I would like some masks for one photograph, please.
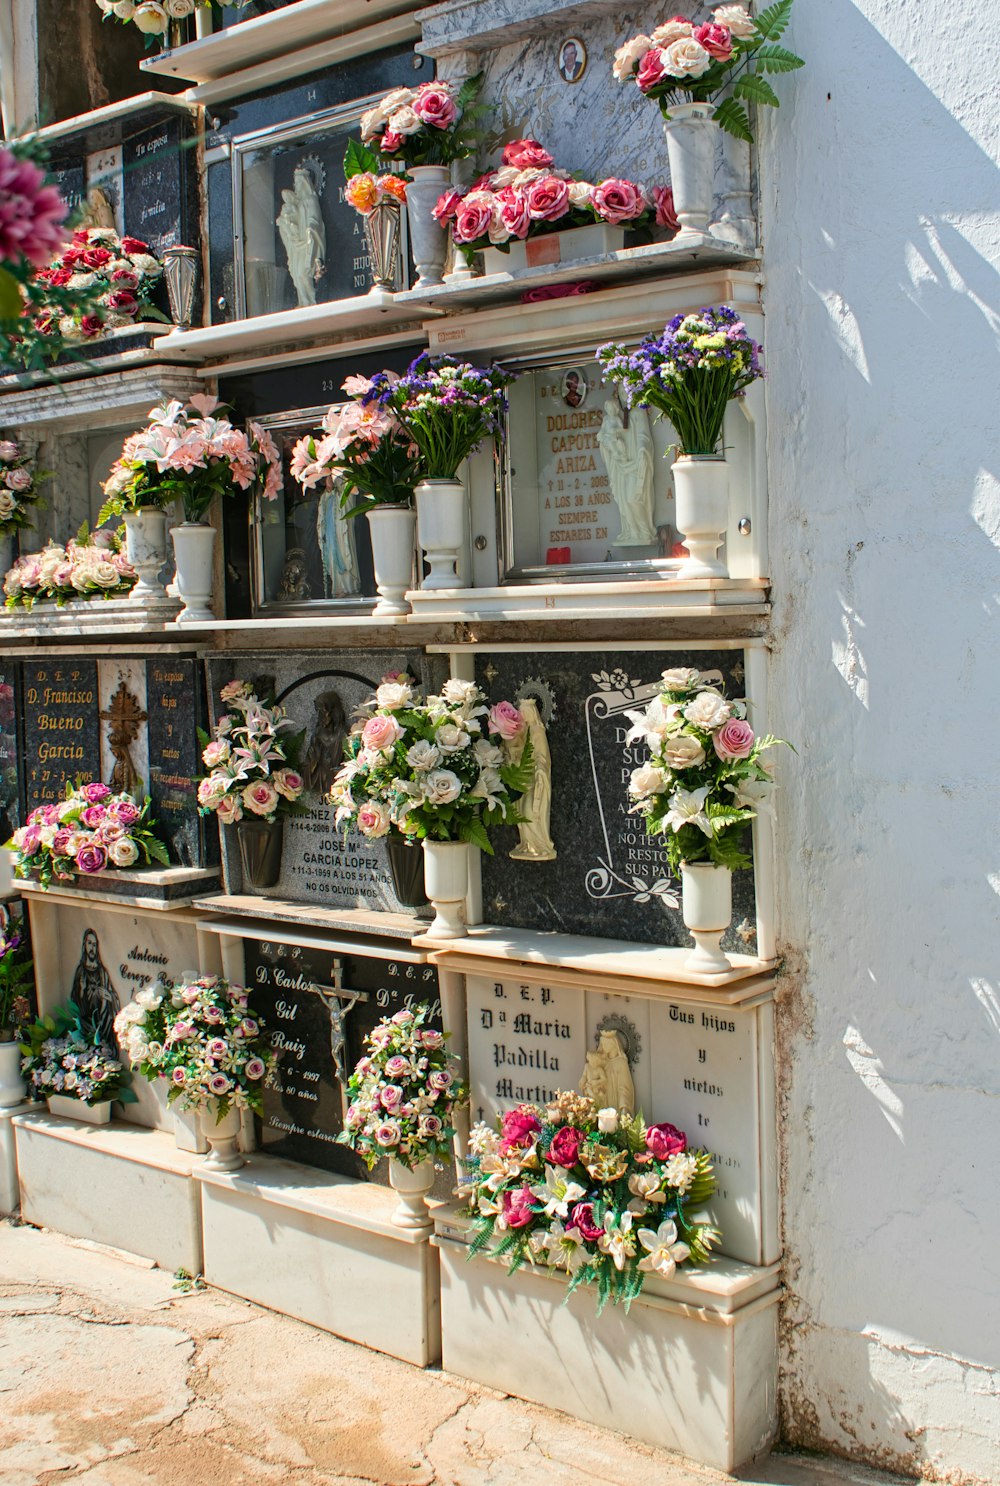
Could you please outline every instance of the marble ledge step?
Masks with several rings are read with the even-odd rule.
[[[414,947],[431,951],[431,958],[440,968],[495,977],[501,965],[530,983],[579,987],[583,975],[589,989],[627,990],[641,995],[743,1006],[771,998],[778,961],[737,954],[730,955],[731,970],[717,975],[701,975],[685,968],[691,948],[646,944],[553,932],[479,925],[470,928],[465,938],[437,940],[430,932],[414,939]]]
[[[408,914],[362,909],[335,909],[264,895],[222,893],[216,896],[197,898],[194,907],[222,917],[214,921],[202,922],[201,927],[215,933],[248,936],[262,926],[268,935],[276,924],[351,934],[378,940],[411,941],[426,929],[432,912],[428,907],[424,920]]]
[[[89,152],[120,144],[125,136],[134,134],[140,127],[153,125],[162,118],[173,115],[196,116],[197,106],[182,96],[156,91],[148,91],[45,126],[37,131],[37,139],[49,144],[69,138],[78,139]]]
[[[47,901],[86,902],[100,903],[109,907],[138,908],[159,911],[170,911],[191,907],[220,880],[220,868],[171,867],[139,870],[119,869],[86,875],[69,882],[53,881],[47,889],[39,882],[30,880],[18,881],[17,888],[29,896],[44,897]]]
[[[730,578],[686,579],[676,576],[665,579],[622,581],[551,582],[450,590],[414,590],[405,595],[412,606],[411,622],[431,623],[526,620],[540,621],[593,619],[612,615],[627,618],[759,616],[768,610],[769,578]]]

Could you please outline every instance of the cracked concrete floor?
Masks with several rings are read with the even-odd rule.
[[[213,1290],[178,1294],[166,1272],[49,1232],[0,1221],[0,1483],[4,1486],[141,1486],[235,1486],[282,1481],[290,1486],[590,1486],[719,1486],[730,1479],[616,1435],[433,1370],[422,1371]],[[871,1485],[892,1480],[842,1463],[777,1455],[743,1480],[794,1486]]]

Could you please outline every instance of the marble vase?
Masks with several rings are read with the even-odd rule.
[[[26,1101],[26,1084],[21,1075],[21,1053],[18,1041],[0,1041],[0,1109],[14,1108]]]
[[[457,479],[431,478],[420,482],[415,490],[418,539],[430,570],[421,580],[420,587],[425,590],[458,590],[462,584],[457,572],[464,544],[468,499],[463,482]]]
[[[183,605],[177,620],[178,624],[208,622],[214,619],[212,608],[214,543],[216,533],[210,525],[186,521],[170,530],[174,549],[176,568],[175,587]]]
[[[214,1171],[233,1171],[243,1166],[244,1158],[237,1147],[241,1121],[240,1111],[233,1105],[220,1121],[218,1101],[211,1100],[200,1111],[202,1129],[210,1148],[204,1162],[205,1167]]]
[[[403,597],[413,583],[416,511],[411,507],[400,505],[380,505],[367,512],[366,516],[371,536],[372,558],[379,601],[372,612],[374,617],[405,615],[410,612],[410,605]]]
[[[125,513],[122,518],[125,529],[125,550],[128,560],[138,573],[138,579],[130,594],[130,600],[147,605],[163,602],[166,598],[164,586],[159,583],[159,575],[167,560],[166,541],[166,513],[157,506],[144,506]]]
[[[391,1157],[389,1163],[389,1182],[399,1201],[391,1216],[394,1225],[407,1229],[429,1229],[433,1222],[427,1205],[427,1196],[434,1184],[434,1167],[432,1161],[426,1160],[411,1169]]]
[[[721,936],[729,926],[732,918],[732,872],[709,863],[681,863],[683,921],[695,940],[695,947],[685,961],[685,969],[708,975],[726,973],[732,968],[731,963],[720,947]]]
[[[409,167],[410,180],[406,189],[411,254],[418,276],[413,288],[424,289],[442,284],[448,248],[448,235],[431,214],[440,196],[449,189],[451,182],[450,167],[443,165],[426,165]]]
[[[686,231],[707,233],[714,206],[714,175],[716,144],[719,134],[719,126],[713,118],[714,104],[700,102],[690,102],[670,106],[670,118],[664,121],[664,127],[675,213],[681,225],[681,235]]]
[[[435,910],[435,917],[427,932],[434,937],[448,939],[464,937],[467,933],[464,908],[469,889],[469,879],[472,845],[466,842],[442,842],[425,839],[423,843],[426,894]]]
[[[676,524],[689,555],[682,563],[677,575],[681,579],[708,578],[725,578],[729,576],[727,566],[717,555],[724,540],[729,518],[728,467],[724,457],[681,455],[671,466],[674,481]]]

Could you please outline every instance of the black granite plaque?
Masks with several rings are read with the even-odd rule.
[[[24,729],[23,734],[26,807],[28,811],[43,803],[54,803],[64,796],[66,784],[80,775],[86,780],[99,780],[101,773],[99,701],[96,661],[70,657],[23,662]]]
[[[57,188],[60,195],[70,208],[70,218],[83,205],[85,198],[85,163],[80,159],[51,165],[49,172],[52,182]]]
[[[158,255],[164,246],[184,242],[183,180],[181,129],[179,120],[166,120],[124,141],[123,149],[124,191],[124,217],[126,233],[146,241]]]
[[[7,840],[21,822],[22,773],[17,721],[21,708],[19,690],[19,667],[15,661],[0,662],[0,843]]]
[[[382,1017],[419,1003],[431,1004],[433,1026],[442,1026],[436,969],[430,965],[404,963],[373,956],[357,956],[267,941],[248,940],[245,945],[245,973],[253,1007],[272,1036],[277,1057],[265,1086],[259,1141],[269,1154],[338,1173],[384,1182],[387,1178],[384,1163],[370,1177],[363,1163],[346,1147],[335,1142],[343,1126],[342,1083],[338,1076],[336,1047],[340,1046],[327,1000],[311,984],[331,990],[339,983],[344,992],[359,991],[365,996],[342,1014],[344,1041],[339,1054],[347,1076],[364,1053],[364,1037]]]
[[[206,724],[201,662],[189,657],[165,656],[149,658],[146,663],[146,708],[148,715],[149,787],[159,834],[168,845],[172,862],[185,866],[207,866],[206,844],[215,842],[215,830],[207,830],[197,810],[197,786],[202,768],[197,728]]]
[[[554,861],[518,861],[508,855],[518,844],[518,831],[507,827],[493,834],[494,857],[483,855],[483,914],[488,923],[672,945],[691,944],[681,917],[679,880],[671,874],[665,847],[658,837],[647,837],[643,820],[629,811],[628,776],[649,754],[642,743],[625,746],[630,710],[641,710],[658,691],[662,670],[686,665],[721,673],[728,696],[744,695],[744,657],[741,651],[569,653],[544,651],[536,654],[477,655],[476,678],[492,701],[534,695],[545,723],[552,764],[551,836],[558,855]],[[750,870],[733,874],[733,926],[722,941],[725,949],[750,954],[756,953],[754,876]]]

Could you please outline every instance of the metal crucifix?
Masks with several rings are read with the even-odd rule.
[[[332,986],[310,983],[307,989],[320,997],[326,1006],[330,1020],[330,1042],[332,1055],[340,1089],[343,1112],[346,1116],[348,1102],[346,1090],[349,1074],[345,1058],[346,1040],[345,1019],[356,1004],[369,1001],[369,994],[343,987],[341,961],[334,960],[334,982]]]

